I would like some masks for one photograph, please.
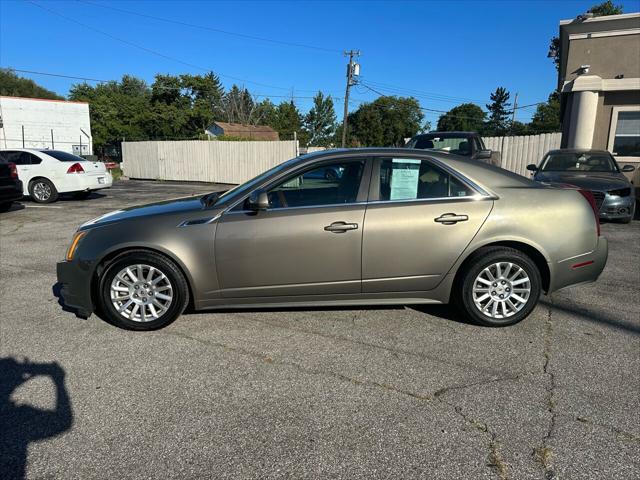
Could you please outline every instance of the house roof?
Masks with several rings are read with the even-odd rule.
[[[227,136],[245,137],[266,140],[279,140],[279,136],[277,131],[270,127],[265,125],[247,125],[236,123],[219,122],[217,121],[212,124],[223,130],[223,134]],[[207,130],[211,132],[211,127]]]

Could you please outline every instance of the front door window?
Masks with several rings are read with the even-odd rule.
[[[267,191],[271,209],[284,208],[348,204],[356,202],[365,163],[364,161],[353,161],[325,164],[306,171],[292,178],[290,177]]]

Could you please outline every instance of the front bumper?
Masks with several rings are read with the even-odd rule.
[[[608,220],[631,218],[633,217],[635,210],[635,197],[631,195],[624,197],[612,196],[607,194],[599,211],[600,218]]]
[[[606,264],[608,256],[608,240],[604,237],[600,235],[596,248],[591,252],[563,260],[557,263],[551,270],[552,275],[549,293],[570,286],[586,283],[590,283],[596,281],[602,272]]]
[[[91,296],[91,284],[92,270],[75,261],[70,262],[64,261],[57,263],[57,280],[60,287],[59,296],[59,300],[64,309],[76,313],[77,317],[88,318],[93,312],[94,308]]]

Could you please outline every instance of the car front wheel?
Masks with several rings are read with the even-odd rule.
[[[494,327],[511,325],[519,322],[528,316],[537,304],[541,291],[541,277],[538,268],[530,258],[519,250],[503,247],[487,247],[476,252],[464,269],[455,294],[458,306],[469,319],[481,325]]]
[[[180,269],[169,259],[153,252],[141,251],[130,251],[119,256],[109,264],[100,279],[98,312],[105,320],[119,327],[132,330],[154,330],[168,325],[181,315],[188,303],[189,295],[187,283]]]

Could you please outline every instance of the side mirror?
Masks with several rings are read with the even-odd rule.
[[[626,165],[620,170],[623,172],[633,172],[636,168],[635,166],[631,165]]]
[[[257,190],[251,193],[247,201],[247,206],[249,209],[254,211],[265,210],[269,208],[269,200],[267,192],[263,190]]]
[[[491,159],[492,154],[492,150],[480,150],[476,152],[475,158],[480,160],[485,159]]]
[[[526,166],[526,169],[532,172],[534,172],[538,171],[538,166],[534,164],[530,164]]]

